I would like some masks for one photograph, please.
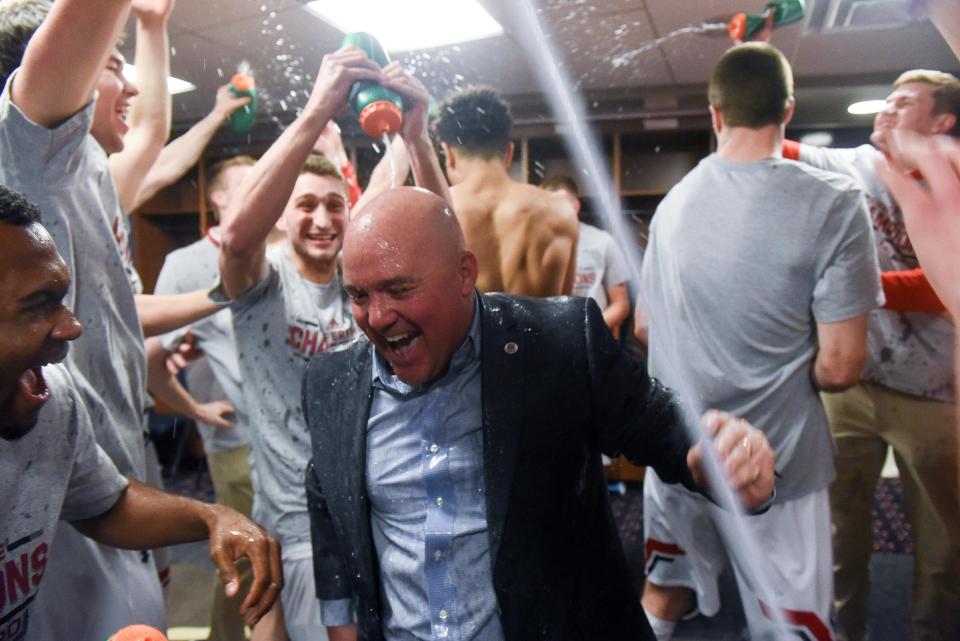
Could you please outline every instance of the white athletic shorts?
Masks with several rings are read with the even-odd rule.
[[[713,519],[733,519],[732,515],[682,486],[663,483],[652,469],[648,469],[644,482],[645,568],[648,581],[661,586],[689,588],[695,592],[700,612],[709,618],[719,610],[718,577],[729,559],[732,563],[752,639],[796,637],[816,641],[833,641],[834,635],[832,555],[828,493],[826,488],[794,500],[775,504],[764,514],[746,517],[746,526],[753,531],[755,547],[745,550],[753,562],[763,564],[788,631],[787,635],[773,636],[771,610],[758,593],[736,552],[729,555]]]
[[[327,639],[326,629],[321,622],[320,603],[316,593],[312,555],[312,546],[308,543],[299,543],[282,547],[282,561],[284,576],[284,586],[281,592],[281,598],[284,614],[284,620],[289,641],[322,641]]]

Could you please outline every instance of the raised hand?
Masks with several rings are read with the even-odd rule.
[[[139,20],[145,23],[152,23],[166,21],[172,13],[176,0],[132,0],[131,5],[131,11]]]

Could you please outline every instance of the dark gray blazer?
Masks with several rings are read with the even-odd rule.
[[[671,394],[648,376],[643,366],[631,359],[612,338],[595,303],[583,298],[528,299],[498,294],[481,295],[481,383],[484,441],[484,478],[493,584],[507,641],[653,639],[632,583],[609,506],[599,453],[625,454],[637,464],[653,466],[664,480],[695,487],[686,466],[687,444]],[[358,615],[359,639],[382,641],[382,608],[377,561],[372,539],[365,474],[367,420],[372,395],[371,362],[373,346],[364,339],[344,351],[318,354],[308,366],[303,389],[303,405],[312,442],[312,459],[306,474],[318,596],[323,599],[352,598]]]

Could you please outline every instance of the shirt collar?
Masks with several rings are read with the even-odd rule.
[[[408,395],[425,391],[434,384],[458,373],[473,361],[479,361],[481,352],[481,336],[478,293],[474,291],[474,300],[472,320],[467,335],[452,357],[447,372],[437,380],[425,385],[410,385],[400,380],[391,370],[388,364],[375,347],[372,368],[372,379],[374,387],[384,389],[402,395]]]

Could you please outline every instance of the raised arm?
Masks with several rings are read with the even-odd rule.
[[[186,132],[165,146],[144,179],[130,209],[132,212],[162,189],[176,182],[197,162],[209,142],[228,117],[237,109],[249,103],[251,98],[244,96],[238,98],[231,93],[228,85],[223,85],[218,90],[214,107],[209,113]]]
[[[391,142],[388,153],[385,153],[374,168],[369,181],[360,198],[353,206],[353,210],[357,210],[367,201],[390,188],[404,184],[411,170],[411,159],[402,137],[398,135]]]
[[[169,73],[169,41],[167,25],[175,0],[133,0],[132,9],[137,18],[135,62],[139,94],[132,99],[129,117],[129,129],[124,138],[123,150],[111,155],[109,162],[119,198],[126,212],[132,211],[145,177],[156,161],[170,134],[171,122],[171,102],[167,84]]]
[[[359,79],[380,80],[381,69],[360,49],[349,47],[325,56],[311,95],[301,114],[268,150],[238,188],[229,207],[231,212],[221,230],[220,272],[225,295],[232,298],[248,290],[264,276],[266,239],[282,213],[304,164],[325,125],[344,106],[351,84]]]
[[[395,61],[385,67],[383,85],[397,92],[403,97],[405,110],[400,136],[405,144],[416,185],[439,195],[452,207],[452,200],[446,179],[442,171],[433,145],[430,139],[428,129],[429,94],[421,82],[407,73],[400,67],[399,62]]]
[[[28,43],[20,69],[11,87],[13,103],[32,121],[42,126],[50,128],[57,126],[85,106],[89,101],[126,20],[130,4],[130,0],[59,0],[53,4],[48,16]]]
[[[247,557],[252,565],[254,577],[250,591],[239,608],[249,624],[256,622],[271,606],[279,594],[283,582],[278,543],[257,524],[230,508],[215,504],[208,504],[180,496],[175,496],[131,480],[128,487],[111,509],[99,516],[81,521],[74,521],[73,525],[85,535],[109,546],[138,550],[208,539],[211,557],[218,569],[228,597],[235,596],[239,590],[239,577],[234,563],[242,557]]]

